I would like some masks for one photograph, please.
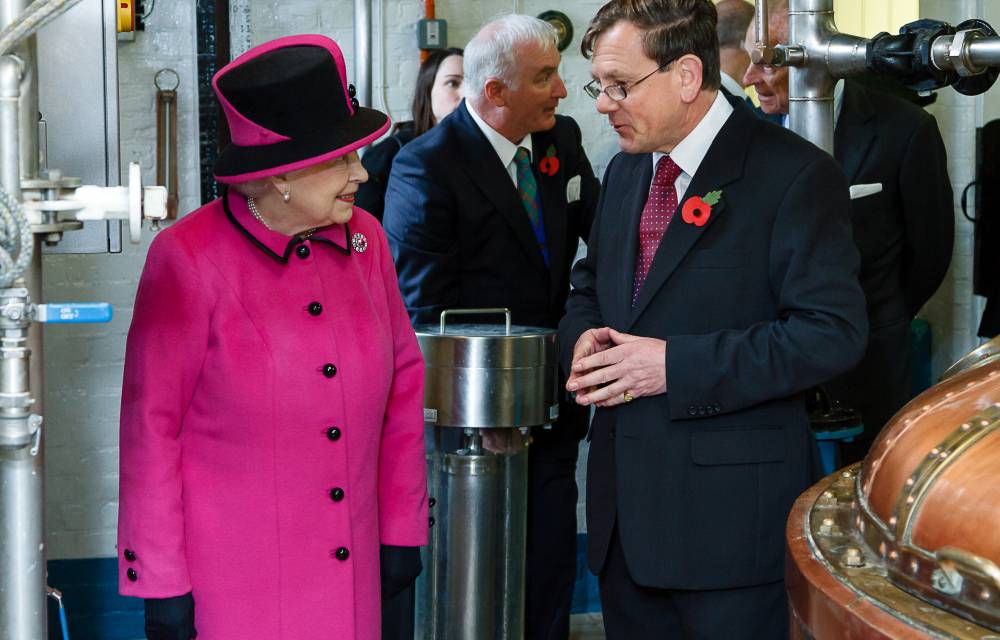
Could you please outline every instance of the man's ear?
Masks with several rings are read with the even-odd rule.
[[[701,91],[703,78],[703,68],[702,61],[695,55],[689,54],[683,56],[674,63],[677,65],[677,73],[680,85],[680,96],[683,102],[688,103],[694,102],[697,98]]]
[[[489,78],[485,84],[483,94],[486,98],[493,106],[498,107],[506,106],[506,99],[505,94],[506,86],[501,80],[494,78]]]

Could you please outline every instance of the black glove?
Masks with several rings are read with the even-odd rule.
[[[181,596],[161,599],[145,599],[145,632],[148,640],[190,640],[197,637],[197,632],[194,625],[194,601],[192,593]]]
[[[422,570],[422,566],[419,547],[407,547],[382,545],[380,551],[381,577],[381,592],[383,600],[390,598],[412,585]]]

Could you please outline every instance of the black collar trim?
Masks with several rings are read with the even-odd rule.
[[[345,233],[343,245],[327,238],[313,235],[307,236],[303,234],[297,234],[291,237],[282,255],[278,254],[256,237],[238,221],[232,212],[228,202],[228,187],[223,187],[221,197],[224,211],[228,219],[252,244],[269,256],[282,264],[286,264],[294,248],[308,240],[326,244],[349,256],[352,252],[351,235],[348,222],[343,225]]]

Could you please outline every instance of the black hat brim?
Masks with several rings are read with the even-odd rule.
[[[300,169],[345,155],[371,143],[387,131],[390,123],[387,115],[374,109],[359,107],[352,116],[328,127],[294,139],[267,145],[241,146],[230,143],[220,154],[214,165],[213,173],[218,181],[229,184],[249,181]]]

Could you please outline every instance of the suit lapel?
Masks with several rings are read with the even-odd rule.
[[[635,263],[638,250],[638,229],[642,211],[647,199],[653,172],[651,153],[628,157],[629,163],[624,169],[628,187],[620,199],[623,221],[617,228],[619,235],[613,241],[611,247],[617,247],[622,253],[622,259],[614,261],[619,271],[615,274],[615,290],[619,296],[615,306],[616,322],[612,326],[625,328],[631,313]]]
[[[865,94],[853,82],[845,82],[843,102],[835,133],[834,154],[846,177],[849,184],[854,184],[862,164],[876,140],[876,132],[874,127],[868,126],[869,121],[877,114]]]
[[[550,260],[550,295],[554,300],[560,293],[551,283],[561,282],[566,268],[565,254],[569,250],[575,250],[575,247],[567,247],[567,211],[565,195],[565,176],[562,172],[570,170],[563,162],[564,157],[559,158],[560,164],[556,173],[550,176],[543,173],[540,168],[540,161],[546,157],[548,149],[556,142],[550,132],[532,133],[532,169],[541,194],[542,210],[542,217]]]
[[[461,163],[468,172],[471,182],[479,187],[509,225],[515,236],[524,246],[532,262],[541,268],[545,268],[544,259],[538,248],[536,239],[530,221],[506,167],[502,165],[494,149],[468,112],[463,101],[451,116],[456,118],[455,126],[460,141]]]
[[[756,126],[755,116],[740,108],[735,109],[712,143],[678,206],[658,248],[648,274],[630,316],[629,329],[635,321],[704,233],[723,216],[728,208],[724,186],[739,179],[742,175],[750,128]],[[713,206],[708,221],[701,227],[683,221],[681,212],[684,203],[690,198],[704,195],[715,190],[723,190],[720,202]],[[638,228],[638,218],[634,226]],[[631,286],[627,292],[631,296]]]

